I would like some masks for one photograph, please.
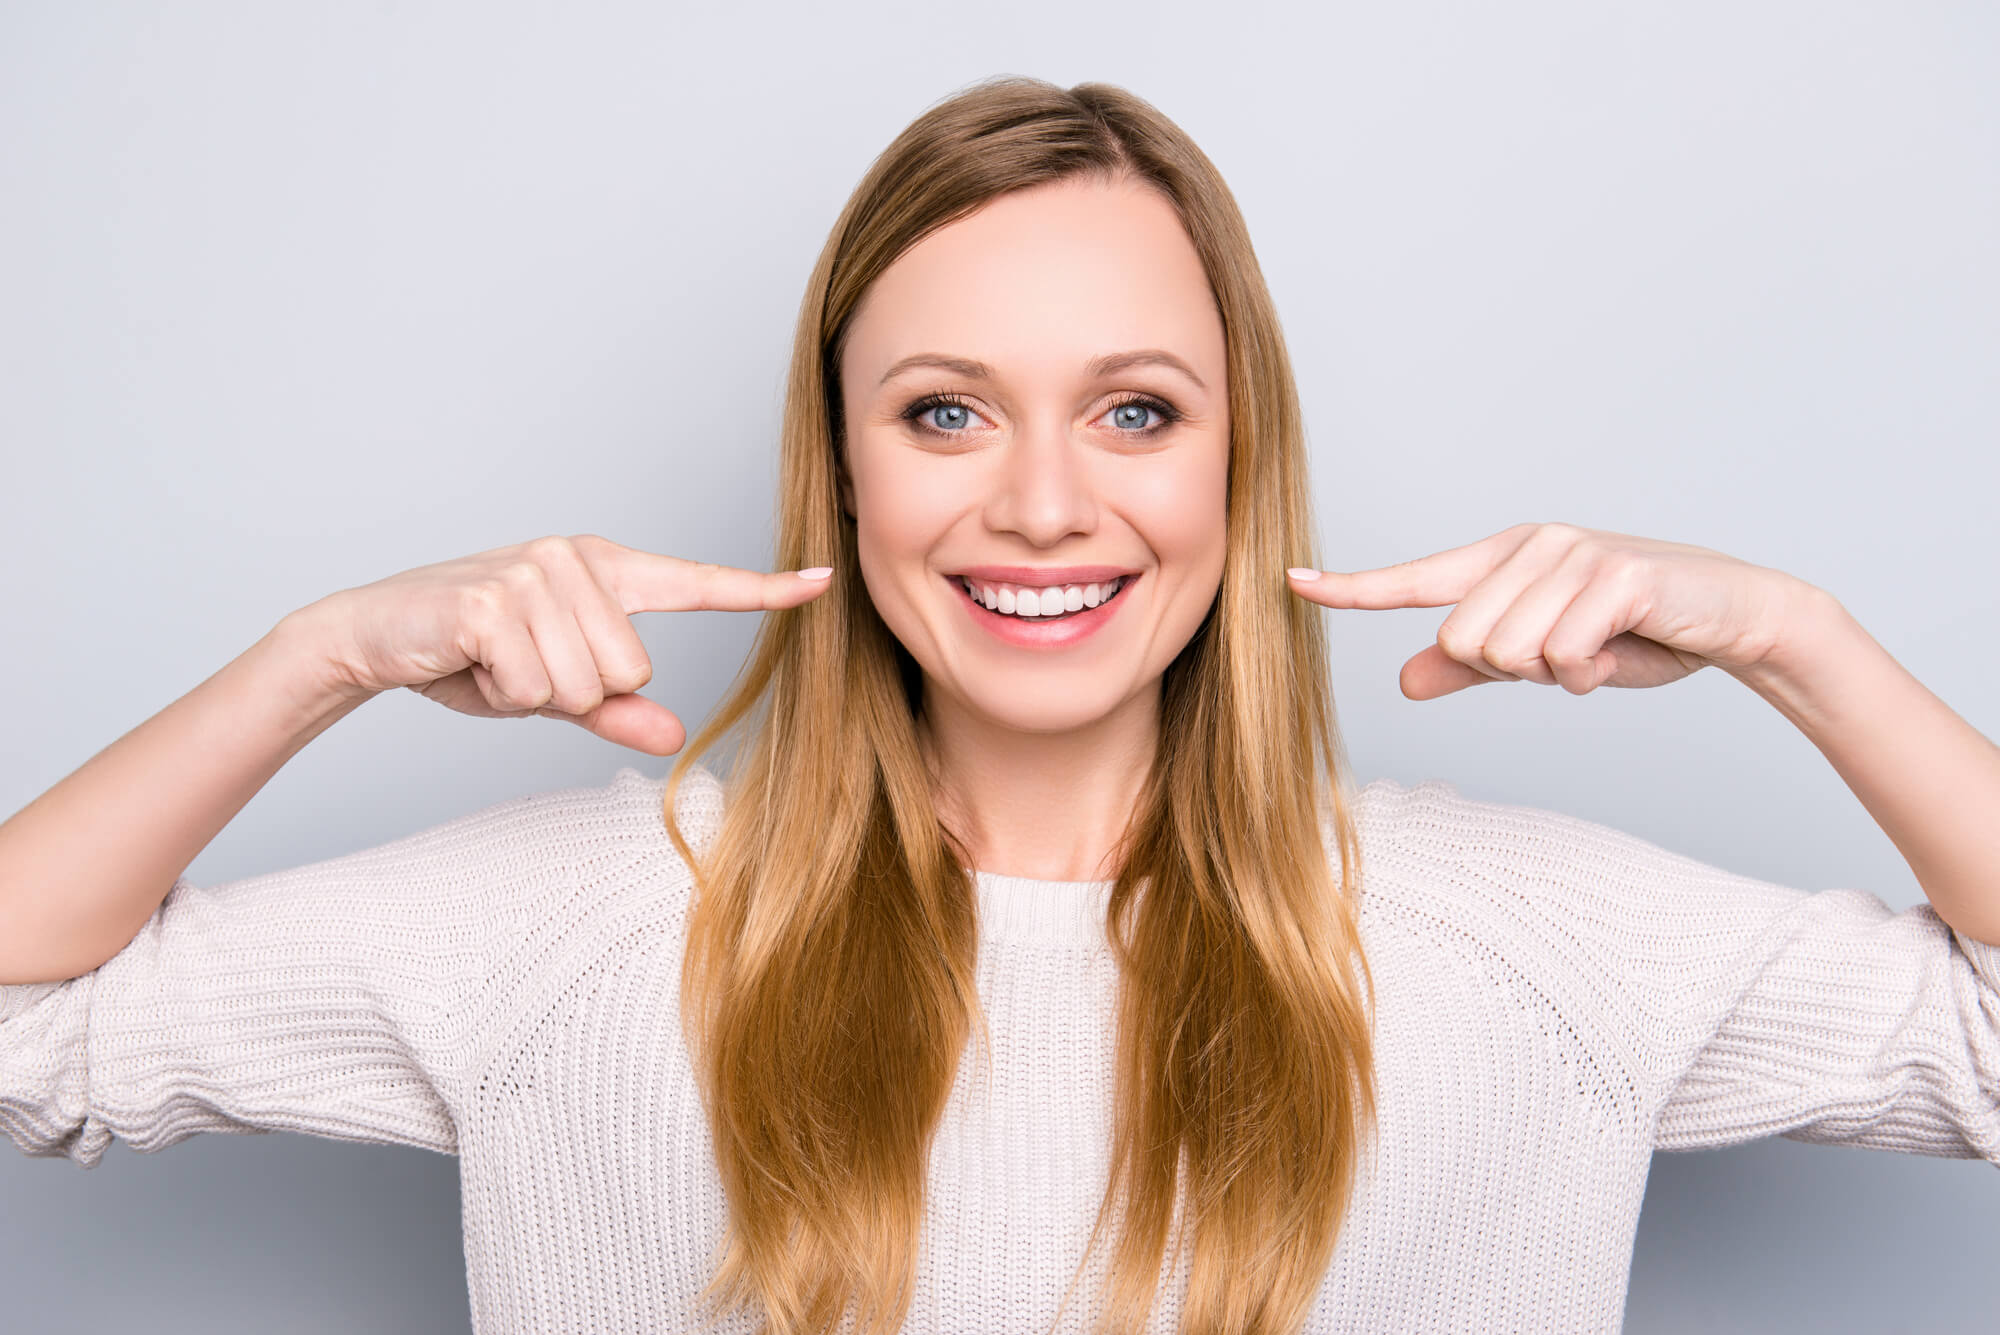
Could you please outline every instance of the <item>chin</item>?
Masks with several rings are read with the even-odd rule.
[[[1062,701],[1038,700],[1003,691],[1000,698],[987,698],[982,695],[963,695],[967,707],[993,724],[1013,731],[1043,735],[1058,735],[1083,729],[1100,722],[1113,712],[1118,702],[1108,696],[1100,700],[1069,699]]]

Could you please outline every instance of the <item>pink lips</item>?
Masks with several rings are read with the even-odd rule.
[[[1100,565],[1038,568],[1034,567],[1001,565],[982,565],[949,572],[952,577],[968,577],[978,581],[1024,585],[1030,587],[1049,587],[1073,584],[1101,583],[1138,573],[1128,568]]]
[[[946,577],[969,617],[997,639],[1018,647],[1044,649],[1067,648],[1090,636],[1105,624],[1129,596],[1140,577],[1112,567],[1074,567],[1058,570],[1024,571],[1037,579],[1066,583],[1093,582],[1126,574],[1125,583],[1111,601],[1056,619],[1029,619],[991,611],[968,593],[960,576]],[[1029,582],[998,571],[1024,569],[1007,567],[982,567],[965,572],[976,580],[982,578],[1016,582]],[[1080,577],[1070,575],[1071,571],[1093,572]]]

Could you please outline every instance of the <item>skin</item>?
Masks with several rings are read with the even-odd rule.
[[[1601,686],[1649,688],[1672,683],[1707,666],[1723,669],[1777,709],[1819,749],[1902,854],[1941,920],[1970,942],[2000,946],[2000,845],[1992,835],[2000,809],[2000,749],[1913,676],[1829,593],[1796,577],[1701,547],[1556,523],[1525,523],[1467,545],[1383,568],[1354,572],[1289,571],[1293,591],[1325,608],[1370,610],[1451,606],[1436,639],[1403,665],[1400,683],[1407,698],[1425,701],[1491,682],[1527,681],[1584,696]]]
[[[840,368],[849,439],[843,502],[856,520],[863,579],[884,620],[922,668],[925,704],[918,731],[937,784],[939,811],[984,871],[1053,880],[1091,880],[1115,874],[1107,859],[1157,747],[1161,676],[1211,607],[1223,566],[1228,427],[1222,326],[1195,252],[1167,201],[1140,184],[1090,179],[1012,194],[924,240],[882,274],[856,315]],[[1939,915],[1967,940],[2000,945],[2000,864],[1990,832],[2000,804],[2000,749],[1920,684],[1830,595],[1788,574],[1690,545],[1547,522],[1517,525],[1476,543],[1370,571],[1289,571],[1293,593],[1329,609],[1453,607],[1431,644],[1403,666],[1404,695],[1427,701],[1479,684],[1524,680],[1585,696],[1601,686],[1654,688],[1715,665],[1779,708],[1822,751],[1907,860]],[[1105,563],[1143,571],[1124,610],[1086,643],[1060,651],[1013,649],[972,625],[945,573],[984,562],[1040,566]],[[1160,398],[1185,417],[1143,441],[1111,422],[1110,408],[1129,391]],[[1202,386],[1158,365],[1088,378],[1093,357],[1160,347],[1187,361]],[[928,434],[902,416],[917,398],[952,391],[971,412]],[[920,352],[984,361],[990,378],[929,368],[881,380],[894,362]]]
[[[1140,182],[1083,177],[1004,196],[913,246],[875,281],[853,319],[839,368],[847,439],[842,502],[856,521],[861,575],[881,617],[923,670],[919,740],[932,769],[940,814],[982,871],[1050,880],[1095,880],[1116,874],[1107,857],[1127,819],[1157,747],[1162,675],[1213,605],[1223,567],[1229,428],[1222,321],[1197,253],[1168,200]],[[973,624],[948,573],[983,563],[1044,567],[1104,563],[1143,573],[1119,598],[1132,600],[1096,634],[1068,649],[1029,649],[1008,645]],[[1143,349],[1164,349],[1187,364],[1195,379],[1165,365],[1141,365],[1094,377],[1085,368],[1094,358]],[[901,359],[926,352],[984,363],[990,377],[926,366],[883,377]],[[903,413],[926,394],[950,393],[969,409]],[[1133,394],[1164,402],[1180,417],[1118,410]]]

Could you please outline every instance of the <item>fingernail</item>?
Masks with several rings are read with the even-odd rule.
[[[829,578],[832,573],[832,567],[814,567],[812,568],[802,569],[796,572],[799,577],[809,580],[821,580]]]
[[[1301,581],[1311,581],[1317,579],[1321,572],[1313,569],[1293,567],[1288,569],[1288,575]]]

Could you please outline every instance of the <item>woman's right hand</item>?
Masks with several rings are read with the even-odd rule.
[[[635,693],[651,679],[651,662],[628,616],[639,611],[729,610],[750,611],[789,608],[810,601],[831,586],[830,578],[808,579],[795,572],[768,573],[701,563],[632,549],[592,534],[565,538],[552,536],[415,569],[331,595],[310,607],[330,687],[341,695],[358,699],[403,686],[462,713],[488,718],[539,715],[573,722],[614,743],[654,755],[674,754],[686,743],[686,728],[670,710]]]

